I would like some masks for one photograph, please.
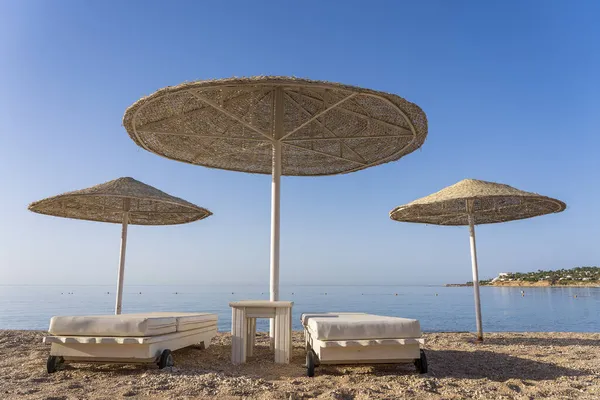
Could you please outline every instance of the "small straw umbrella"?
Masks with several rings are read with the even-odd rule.
[[[483,341],[478,272],[474,224],[487,224],[504,222],[529,218],[546,214],[561,212],[566,209],[566,204],[558,200],[534,193],[522,191],[504,184],[471,179],[465,179],[440,191],[412,202],[408,204],[394,208],[390,213],[390,218],[397,221],[456,226],[461,225],[469,225],[473,281],[476,315],[477,341]]]
[[[121,309],[128,225],[173,225],[197,221],[212,215],[210,211],[178,198],[129,177],[124,177],[84,189],[70,192],[38,201],[29,205],[28,210],[42,214],[75,219],[122,224],[120,260],[118,273],[117,292],[115,314],[121,314]]]
[[[258,76],[257,77],[199,81],[162,89],[130,106],[124,114],[123,124],[132,140],[144,149],[161,156],[191,164],[234,171],[272,175],[271,218],[270,288],[270,301],[279,300],[280,175],[299,176],[318,176],[348,173],[399,159],[420,147],[427,136],[427,123],[425,114],[418,106],[392,94],[334,83],[295,78]]]

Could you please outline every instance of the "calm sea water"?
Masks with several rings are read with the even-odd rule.
[[[473,331],[475,327],[473,292],[470,287],[398,286],[281,286],[281,299],[294,301],[293,314],[294,329],[301,329],[299,318],[302,312],[337,311],[352,311],[420,319],[423,331]],[[600,288],[517,288],[483,287],[481,291],[484,331],[551,331],[600,332]],[[110,314],[114,311],[115,286],[0,286],[0,329],[47,329],[50,317],[54,315],[79,315]],[[260,286],[127,286],[124,293],[123,312],[166,311],[211,312],[219,315],[219,331],[229,331],[231,322],[230,301],[249,299],[268,299],[268,288]],[[268,320],[258,320],[258,330],[268,330]]]

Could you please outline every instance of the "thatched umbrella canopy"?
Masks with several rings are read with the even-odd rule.
[[[522,191],[504,184],[471,179],[466,179],[440,191],[402,206],[396,207],[390,213],[390,219],[402,222],[411,222],[442,225],[469,225],[470,229],[473,278],[473,283],[475,295],[476,317],[478,340],[483,340],[479,294],[479,285],[474,225],[504,222],[534,217],[546,214],[561,212],[566,209],[566,204],[561,201],[534,193]]]
[[[138,225],[168,225],[181,224],[196,221],[211,216],[211,212],[179,198],[172,196],[153,187],[128,177],[124,177],[85,189],[69,192],[35,202],[29,205],[28,210],[42,214],[75,219],[122,224],[122,236],[120,262],[118,277],[116,306],[115,313],[120,315],[121,309],[127,235],[127,228],[129,224]]]
[[[255,77],[200,81],[165,88],[136,102],[125,111],[123,123],[130,137],[141,147],[160,156],[196,165],[228,170],[272,175],[271,292],[271,300],[279,300],[279,199],[281,175],[314,176],[348,173],[399,159],[420,147],[428,134],[426,116],[418,106],[395,95],[341,84],[296,78],[259,76]]]

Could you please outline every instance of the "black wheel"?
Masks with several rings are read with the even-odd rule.
[[[49,373],[53,373],[57,371],[60,366],[64,363],[64,361],[63,357],[59,356],[49,356],[47,360],[47,372]]]
[[[424,350],[420,349],[420,358],[415,360],[414,363],[417,370],[420,374],[424,374],[428,372],[427,358],[426,357]]]
[[[158,364],[159,369],[161,369],[174,366],[174,362],[171,351],[169,349],[165,349],[161,354]]]
[[[316,361],[316,355],[312,349],[311,348],[308,352],[307,350],[306,358],[307,376],[310,377],[314,377]]]

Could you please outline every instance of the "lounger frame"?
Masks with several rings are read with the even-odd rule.
[[[50,355],[63,358],[64,362],[107,363],[156,363],[165,349],[173,351],[196,344],[207,348],[210,344],[211,340],[217,333],[216,323],[214,326],[148,337],[99,337],[77,336],[48,336],[43,339],[44,343],[51,344]]]
[[[423,338],[386,339],[358,340],[339,340],[341,341],[330,340],[324,341],[313,338],[309,330],[305,328],[304,330],[306,346],[307,351],[313,350],[317,358],[318,364],[356,364],[365,363],[369,364],[384,363],[404,363],[413,362],[420,357],[420,346],[425,343]]]
[[[304,331],[307,351],[313,350],[316,356],[319,364],[355,364],[366,363],[370,364],[383,363],[404,363],[413,362],[420,357],[420,345],[425,343],[422,338],[390,339],[360,340],[330,341],[315,340],[306,328]]]

